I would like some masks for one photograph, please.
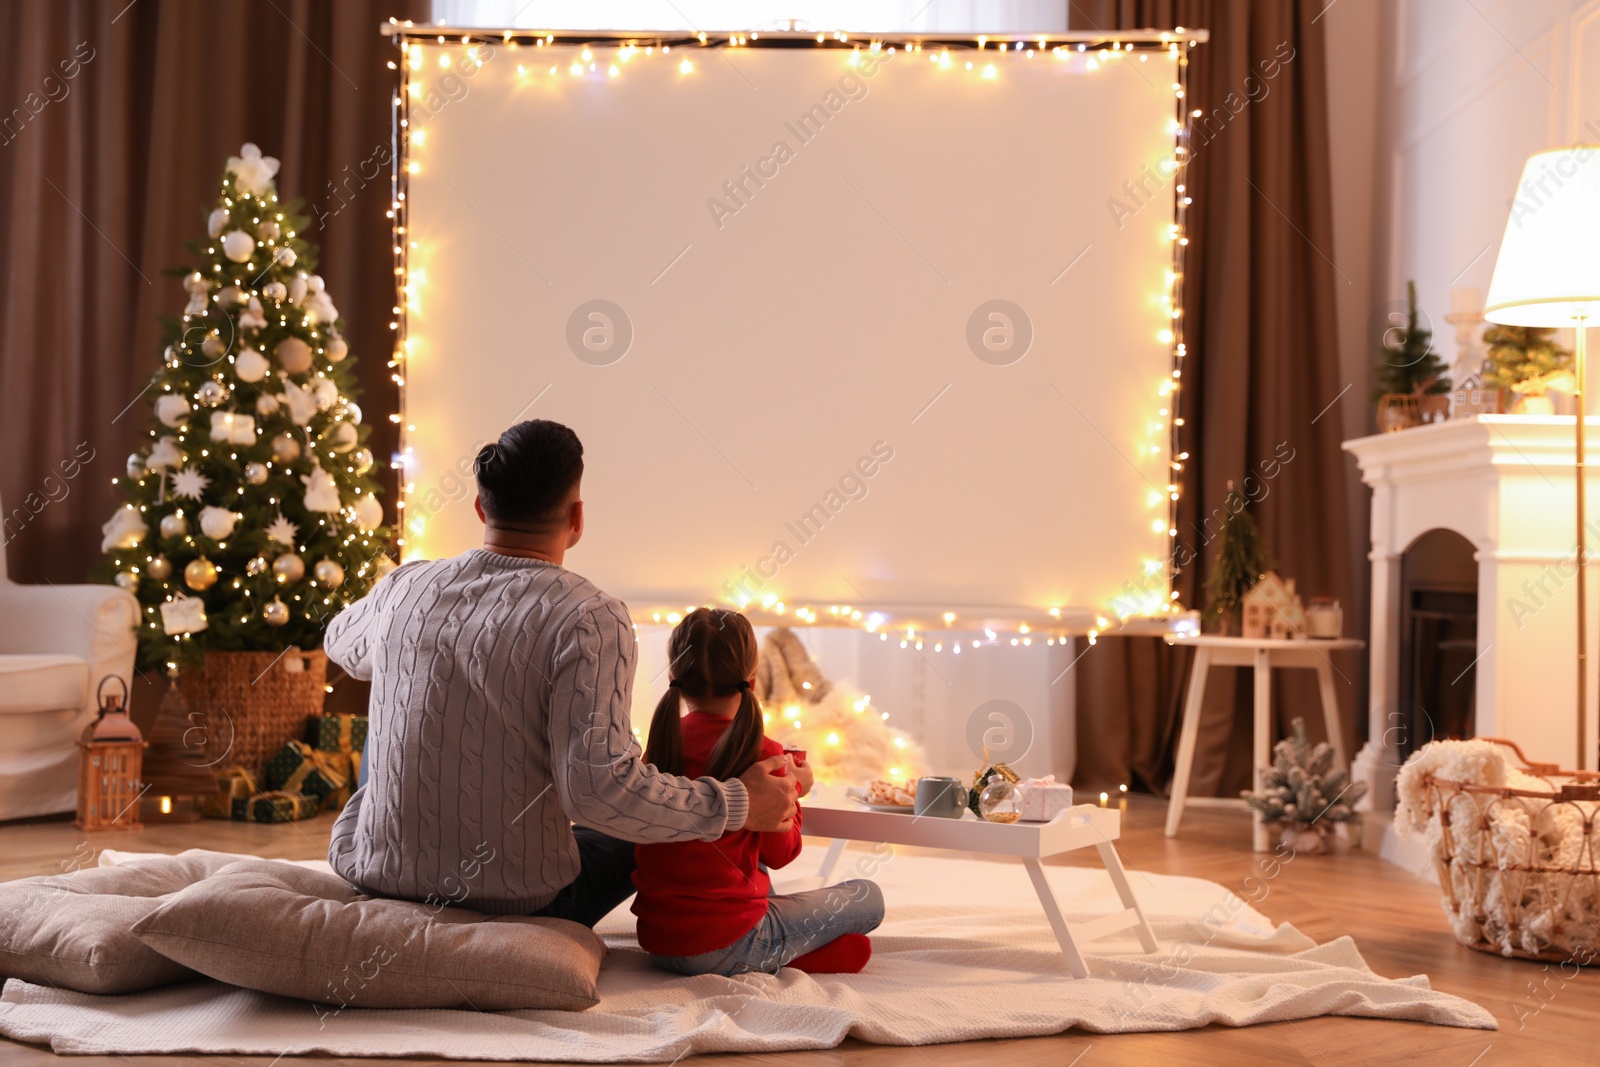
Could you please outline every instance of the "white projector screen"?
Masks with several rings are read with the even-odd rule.
[[[965,50],[854,54],[840,47],[619,49],[618,44],[478,47],[407,43],[411,144],[405,157],[409,261],[406,384],[408,556],[444,556],[482,542],[471,503],[449,493],[479,445],[518,419],[545,417],[573,426],[585,443],[587,531],[568,563],[643,614],[669,606],[777,596],[792,606],[846,604],[908,617],[934,611],[1025,619],[1059,607],[1063,620],[1090,619],[1139,588],[1147,611],[1166,602],[1171,317],[1175,55],[1160,51],[1059,56]]]

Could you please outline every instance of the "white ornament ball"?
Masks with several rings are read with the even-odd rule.
[[[234,230],[227,233],[222,239],[223,250],[228,259],[240,263],[246,262],[251,258],[256,246],[255,238],[243,230]]]
[[[348,345],[342,337],[333,337],[325,347],[326,354],[330,362],[337,363],[343,361],[348,355]]]
[[[335,589],[343,583],[345,576],[345,570],[336,560],[325,558],[316,563],[313,569],[314,578],[320,583]]]
[[[326,434],[324,440],[330,450],[336,453],[346,453],[355,448],[358,440],[358,432],[355,426],[347,422],[339,422],[332,425]]]
[[[126,591],[132,592],[137,588],[138,582],[137,576],[131,572],[125,571],[115,573],[114,580],[115,584]]]
[[[242,516],[238,513],[217,506],[209,506],[202,509],[199,515],[199,523],[201,531],[206,537],[216,540],[221,540],[231,536],[239,520]]]
[[[258,233],[262,240],[275,240],[280,236],[281,228],[275,220],[267,219],[262,222],[258,228]]]
[[[337,385],[330,379],[323,377],[318,377],[311,383],[311,391],[319,411],[325,412],[332,408],[339,398]]]
[[[281,302],[285,300],[287,296],[287,288],[281,281],[272,281],[263,287],[263,295],[270,300],[277,302]]]
[[[227,390],[222,384],[213,379],[208,379],[200,385],[197,391],[197,402],[206,407],[215,407],[227,398]]]
[[[358,474],[363,474],[370,470],[374,463],[374,457],[370,450],[364,447],[356,450],[352,456],[352,460]]]
[[[219,207],[212,211],[208,217],[207,227],[209,236],[214,239],[220,235],[230,216],[227,209]]]
[[[283,582],[290,583],[299,581],[305,575],[305,565],[301,557],[294,553],[286,553],[277,557],[272,564],[273,571]]]
[[[173,512],[163,517],[159,524],[160,535],[164,538],[175,538],[185,536],[188,531],[187,518],[180,512]]]
[[[241,381],[252,384],[261,381],[270,370],[270,363],[257,349],[246,347],[235,359],[235,373]]]
[[[291,268],[295,265],[297,258],[296,254],[292,248],[286,247],[282,247],[275,252],[274,258],[277,263],[287,268]]]
[[[288,283],[288,293],[290,302],[298,305],[302,302],[308,291],[309,285],[308,276],[302,272],[294,276]]]
[[[245,303],[246,298],[242,290],[237,285],[230,285],[220,290],[214,298],[220,307],[229,308]]]
[[[290,619],[290,609],[281,599],[276,598],[264,606],[262,612],[264,621],[271,626],[280,627],[288,623]]]
[[[254,486],[259,486],[267,480],[269,473],[268,468],[264,464],[257,462],[249,462],[244,469],[244,476],[247,483]]]
[[[166,393],[156,399],[154,407],[158,420],[167,427],[174,428],[184,421],[192,409],[186,397],[172,393]]]
[[[138,453],[128,455],[126,467],[128,477],[134,479],[142,478],[146,472],[146,464],[143,456]]]
[[[268,570],[269,566],[268,562],[261,556],[256,556],[247,561],[245,567],[246,575],[254,577],[264,573]]]
[[[290,375],[297,375],[309,370],[312,364],[312,350],[305,341],[297,337],[289,337],[278,343],[273,351],[281,367]]]
[[[367,493],[357,503],[354,508],[356,524],[363,531],[371,531],[382,524],[384,515],[382,506],[373,494]]]
[[[272,457],[280,463],[290,463],[301,455],[301,447],[299,441],[287,433],[280,433],[273,438],[270,445]]]
[[[355,425],[360,425],[362,421],[363,415],[361,408],[355,402],[347,401],[345,406],[347,414],[348,421]]]
[[[280,402],[274,394],[263,393],[257,397],[255,405],[256,414],[264,418],[269,417],[277,413],[280,407]]]
[[[151,560],[147,567],[147,572],[154,580],[166,580],[172,573],[172,565],[169,559],[163,555],[158,555]]]

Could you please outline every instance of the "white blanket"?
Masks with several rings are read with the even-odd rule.
[[[1388,980],[1370,970],[1348,937],[1319,946],[1287,924],[1276,926],[1220,885],[1196,879],[1129,872],[1162,950],[1148,957],[1125,934],[1083,946],[1091,977],[1071,979],[1021,864],[901,855],[880,859],[875,878],[885,890],[889,918],[873,938],[874,956],[862,975],[814,977],[788,968],[775,976],[681,978],[651,970],[632,936],[632,916],[622,908],[598,927],[613,950],[602,968],[600,1004],[586,1013],[349,1009],[323,1018],[307,1004],[202,980],[120,997],[97,997],[9,981],[0,1000],[0,1032],[17,1040],[48,1044],[57,1053],[389,1056],[593,1062],[670,1062],[688,1054],[829,1048],[848,1037],[896,1045],[1047,1035],[1074,1028],[1101,1033],[1180,1030],[1215,1023],[1238,1026],[1335,1014],[1495,1029],[1492,1014],[1470,1002],[1431,989],[1425,976]],[[1120,909],[1107,875],[1098,868],[1047,867],[1069,923]]]

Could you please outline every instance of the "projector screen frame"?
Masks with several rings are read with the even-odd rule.
[[[391,151],[391,217],[396,288],[393,353],[389,365],[399,393],[399,450],[391,461],[400,481],[396,547],[405,559],[406,512],[415,488],[407,468],[409,455],[406,374],[409,265],[406,214],[410,105],[408,45],[535,48],[557,45],[636,45],[640,48],[825,48],[843,50],[892,48],[907,51],[976,52],[1068,49],[1077,52],[1168,52],[1177,60],[1171,180],[1173,225],[1171,307],[1181,309],[1188,241],[1184,223],[1190,202],[1185,179],[1192,123],[1187,98],[1188,50],[1209,40],[1208,31],[1197,29],[978,35],[775,31],[595,30],[523,30],[416,25],[391,19],[378,28],[396,44],[400,58],[389,65],[400,73],[400,84],[392,96]],[[1149,574],[1138,588],[1126,581],[1129,597],[1099,610],[1040,609],[1036,615],[1018,614],[1014,606],[986,609],[964,604],[962,622],[991,632],[1094,636],[1113,630],[1144,633],[1186,632],[1195,628],[1195,615],[1179,605],[1173,585],[1181,567],[1170,550],[1159,575]],[[950,615],[926,604],[861,604],[855,609],[833,605],[788,605],[757,600],[739,606],[759,625],[786,625],[798,622],[910,631],[950,628]],[[1166,511],[1169,543],[1175,544],[1179,489],[1188,453],[1179,449],[1181,373],[1187,352],[1180,316],[1174,315],[1171,328],[1171,396],[1167,418],[1168,458],[1173,472]],[[636,622],[676,622],[674,605],[633,605]]]

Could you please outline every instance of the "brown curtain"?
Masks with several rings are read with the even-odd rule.
[[[111,484],[142,437],[150,413],[141,395],[159,361],[159,316],[180,314],[185,297],[178,278],[166,272],[187,262],[186,242],[205,236],[205,215],[227,159],[247,140],[281,160],[280,193],[306,199],[312,220],[303,233],[322,249],[319,269],[345,320],[380,461],[394,451],[396,436],[384,413],[398,409],[389,371],[393,293],[386,168],[362,186],[375,151],[389,144],[394,48],[377,30],[386,17],[426,19],[427,0],[263,0],[249,3],[208,0],[8,0],[0,9],[0,130],[0,487],[10,574],[23,582],[76,582],[99,555],[99,528],[120,500]]]
[[[1352,612],[1365,573],[1347,539],[1345,477],[1337,415],[1327,411],[1347,384],[1339,379],[1334,310],[1339,275],[1333,257],[1325,45],[1318,18],[1327,0],[1071,0],[1068,17],[1073,30],[1206,28],[1211,40],[1191,52],[1187,102],[1202,112],[1191,136],[1189,250],[1182,303],[1188,352],[1180,401],[1182,449],[1191,453],[1180,486],[1178,561],[1194,556],[1177,581],[1184,605],[1204,606],[1203,586],[1230,480],[1247,491],[1277,569],[1305,595],[1335,595],[1346,607],[1346,631],[1360,634],[1366,623]],[[1151,638],[1101,640],[1078,665],[1078,788],[1091,792],[1119,785],[1164,792],[1169,780],[1190,655]],[[1212,672],[1190,793],[1230,795],[1250,786],[1251,720],[1248,676],[1224,668]],[[1295,716],[1304,716],[1315,738],[1325,732],[1312,673],[1292,670],[1277,677],[1275,712],[1281,732]],[[1365,675],[1353,656],[1334,656],[1347,743],[1354,741],[1365,725]],[[1343,397],[1345,403],[1362,401],[1361,386]]]

